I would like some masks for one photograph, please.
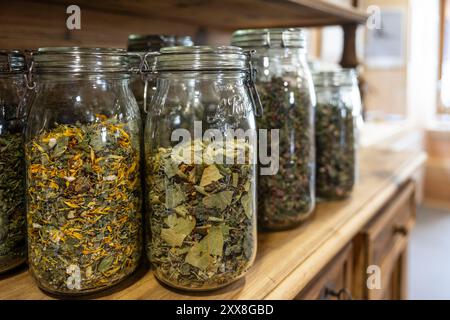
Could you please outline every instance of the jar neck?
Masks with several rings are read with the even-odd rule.
[[[268,57],[269,59],[278,60],[281,62],[290,62],[294,61],[306,60],[306,50],[302,48],[284,48],[276,47],[274,48],[263,47],[259,48],[255,48],[256,53],[253,55],[257,58],[260,57]]]
[[[290,77],[295,78],[302,74],[309,73],[309,68],[307,62],[305,50],[300,48],[262,48],[257,50],[252,63],[257,70],[257,78],[262,81],[267,81],[274,77]]]
[[[341,92],[345,92],[352,91],[354,88],[355,87],[351,85],[333,86],[326,86],[318,84],[316,84],[315,87],[316,91],[322,91]]]
[[[33,74],[32,77],[36,82],[61,82],[84,81],[128,81],[131,76],[129,73],[120,73],[98,74],[83,74],[61,73],[42,73],[40,74]]]
[[[229,71],[231,70],[223,71],[204,71],[206,70],[198,71],[178,71],[169,71],[159,72],[153,75],[158,78],[165,79],[177,78],[175,79],[184,79],[189,80],[187,79],[222,80],[243,80],[249,78],[249,72],[243,71],[242,70],[238,71]],[[149,74],[151,78],[152,74]]]

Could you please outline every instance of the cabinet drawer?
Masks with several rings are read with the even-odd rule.
[[[370,263],[373,265],[381,265],[388,252],[390,252],[398,240],[408,236],[414,224],[415,216],[414,185],[411,183],[405,186],[388,205],[363,231],[367,235]]]
[[[347,299],[351,298],[352,265],[352,246],[350,243],[337,255],[322,270],[301,292],[295,299],[298,300],[326,300]]]
[[[378,214],[361,232],[355,239],[354,244],[355,259],[353,269],[354,267],[353,291],[357,299],[402,299],[404,294],[405,278],[403,274],[405,270],[405,260],[408,241],[408,236],[414,225],[415,219],[415,186],[413,182],[408,182],[402,186],[398,192]],[[378,267],[380,280],[380,288],[368,288],[367,281],[374,273],[368,274],[367,271],[369,266],[373,266]]]

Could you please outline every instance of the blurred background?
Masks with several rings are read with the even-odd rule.
[[[263,27],[267,24],[285,26],[295,26],[299,18],[307,26],[309,57],[313,69],[334,69],[340,65],[358,68],[363,99],[365,124],[361,134],[362,146],[377,146],[402,150],[426,150],[428,155],[426,166],[416,177],[421,187],[416,199],[420,203],[417,225],[413,233],[410,250],[409,298],[450,298],[450,177],[450,0],[334,0],[312,1],[298,0],[286,1],[285,8],[275,5],[276,1],[262,1],[274,11],[268,13],[260,8],[257,1],[206,1],[202,0],[138,1],[111,0],[103,1],[16,1],[3,1],[0,16],[0,48],[26,49],[47,46],[75,46],[126,47],[128,34],[168,34],[191,35],[196,44],[229,44],[232,31],[238,27]],[[80,4],[82,17],[81,30],[68,30],[63,22],[67,19],[66,7],[71,4]],[[372,21],[374,28],[362,23],[358,27],[350,22],[360,19],[354,9],[382,19]],[[301,4],[306,2],[312,11],[289,11],[289,3]],[[326,7],[330,13],[324,21],[308,18]],[[335,26],[320,26],[334,24],[333,8],[338,8],[340,17]],[[207,5],[211,8],[209,15],[198,9]],[[239,15],[234,15],[232,10],[243,10]],[[330,2],[337,6],[333,7],[322,5]]]

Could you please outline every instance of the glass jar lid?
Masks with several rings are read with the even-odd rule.
[[[190,36],[164,35],[139,35],[133,34],[128,36],[128,51],[133,52],[158,51],[163,47],[180,46],[193,46],[193,42]]]
[[[19,73],[25,71],[26,63],[24,54],[17,50],[0,50],[0,73]]]
[[[82,74],[118,73],[124,73],[129,71],[129,59],[126,50],[122,49],[108,48],[91,48],[69,47],[51,47],[47,48],[39,48],[33,55],[33,62],[32,71],[37,74],[44,73],[78,73]]]
[[[331,87],[350,86],[357,85],[358,81],[357,80],[357,75],[355,69],[343,69],[334,71],[329,71],[313,72],[313,81],[315,86],[324,87]]]
[[[233,33],[231,44],[237,46],[244,48],[271,47],[276,48],[295,48],[306,49],[306,37],[302,28],[265,28],[263,29],[250,29],[238,30]]]
[[[246,51],[239,47],[227,46],[212,47],[210,46],[193,46],[191,47],[181,46],[171,47],[162,48],[159,55],[156,58],[156,71],[207,70],[248,70],[250,66],[250,51]]]

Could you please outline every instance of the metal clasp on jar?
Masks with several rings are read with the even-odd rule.
[[[143,108],[146,115],[148,112],[147,107],[148,85],[148,79],[149,75],[155,76],[156,72],[156,59],[153,59],[152,65],[148,65],[147,58],[151,56],[155,57],[161,54],[158,52],[154,52],[150,51],[142,55],[138,53],[129,52],[128,54],[131,56],[136,56],[140,58],[140,63],[138,68],[130,68],[130,72],[133,73],[140,74],[144,83],[144,87]]]
[[[36,87],[36,83],[33,79],[33,75],[32,77],[34,63],[33,58],[34,50],[26,50],[25,53],[27,67],[27,71],[24,75],[25,84],[29,90],[34,90]]]
[[[252,104],[254,108],[255,116],[259,118],[262,117],[263,113],[263,108],[258,91],[256,89],[256,74],[257,70],[253,66],[252,61],[253,55],[255,52],[255,50],[247,51],[247,52],[249,64],[249,74],[247,82],[247,85],[250,91],[250,97],[252,101]]]

